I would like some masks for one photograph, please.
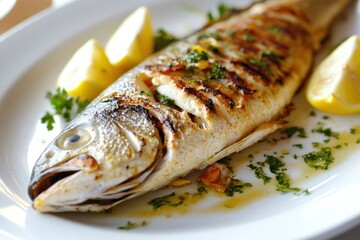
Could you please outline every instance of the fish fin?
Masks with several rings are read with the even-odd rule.
[[[282,128],[283,124],[279,122],[269,122],[271,123],[266,123],[261,125],[254,130],[254,131],[244,138],[243,137],[240,141],[236,142],[217,153],[207,161],[204,165],[205,166],[206,166],[219,160],[220,159],[225,157],[233,153],[242,151],[244,149],[254,144],[263,139],[263,138],[281,128]]]
[[[334,20],[353,0],[297,0],[299,6],[305,14],[307,18],[312,26],[314,30],[314,35],[313,33],[314,41],[314,45],[316,49],[320,47],[321,42],[327,35],[331,24]]]

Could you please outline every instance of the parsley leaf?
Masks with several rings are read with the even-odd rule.
[[[337,139],[338,139],[339,135],[339,133],[332,131],[331,128],[325,128],[321,126],[321,127],[314,129],[311,130],[313,131],[311,132],[316,133],[314,132],[322,134],[328,137],[333,137]]]
[[[227,5],[223,3],[219,3],[217,7],[217,13],[213,14],[211,11],[207,12],[207,18],[208,22],[212,22],[218,20],[228,14],[234,9],[232,8]]]
[[[320,151],[315,151],[302,155],[302,157],[307,165],[313,168],[317,169],[321,168],[319,169],[327,170],[329,165],[334,162],[334,158],[333,156],[330,148],[328,147],[324,147],[319,150]]]
[[[75,114],[79,113],[84,110],[84,108],[91,102],[87,100],[83,101],[78,98],[70,97],[65,89],[57,88],[55,93],[48,91],[45,96],[50,102],[55,112],[56,113],[46,112],[45,114],[41,119],[41,123],[46,124],[48,130],[51,131],[54,127],[55,120],[54,115],[59,115],[67,122],[71,121]]]
[[[216,80],[222,79],[224,78],[226,74],[226,70],[224,66],[223,66],[217,62],[214,62],[213,66],[212,67],[208,76],[209,79]]]
[[[291,192],[301,194],[308,194],[309,192],[307,189],[305,190],[302,189],[297,187],[291,187],[291,181],[287,174],[283,172],[281,172],[276,174],[276,178],[277,182],[276,186],[277,188],[276,190],[283,192]]]
[[[202,60],[207,60],[209,59],[207,53],[203,51],[200,51],[196,49],[192,49],[190,52],[183,56],[183,60],[187,63],[197,63]]]
[[[41,118],[41,122],[42,124],[46,124],[47,128],[49,131],[53,129],[54,127],[53,125],[55,122],[54,116],[49,112],[46,112],[44,116]]]
[[[160,104],[163,104],[173,108],[176,108],[177,107],[175,103],[175,100],[172,99],[166,96],[159,93],[160,92],[155,92]]]
[[[262,179],[264,184],[266,184],[270,182],[271,178],[272,177],[267,176],[262,167],[261,166],[257,166],[253,164],[249,164],[248,166],[250,169],[254,171],[256,178],[261,179]]]
[[[142,226],[147,226],[148,224],[148,222],[144,220],[145,221],[140,222],[142,223],[137,223],[128,221],[126,225],[125,226],[121,226],[116,229],[125,230],[129,230]]]
[[[253,187],[252,186],[252,184],[247,182],[245,183],[237,179],[231,177],[230,182],[225,192],[227,196],[231,196],[230,197],[234,196],[234,193],[243,193],[245,188]]]
[[[271,172],[275,174],[281,170],[281,168],[285,166],[285,164],[278,158],[274,156],[270,155],[265,155],[266,158],[265,161],[269,166]]]
[[[163,29],[158,29],[155,34],[154,43],[154,50],[155,52],[160,50],[164,48],[170,44],[178,40],[175,36],[169,33]]]
[[[284,133],[286,134],[288,138],[290,138],[295,134],[297,133],[297,136],[301,138],[306,138],[307,136],[305,132],[304,128],[299,127],[295,126],[291,126],[293,127],[289,127],[284,129]]]

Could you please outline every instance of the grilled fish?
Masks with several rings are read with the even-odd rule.
[[[52,141],[40,156],[33,169],[29,187],[29,193],[35,209],[42,212],[79,211],[102,211],[124,201],[165,186],[175,179],[213,163],[221,158],[255,143],[281,127],[280,121],[285,109],[308,72],[315,52],[326,35],[328,26],[333,19],[347,4],[347,0],[294,0],[290,1],[275,1],[257,4],[247,10],[212,25],[179,42],[173,44],[128,72],[101,94]]]

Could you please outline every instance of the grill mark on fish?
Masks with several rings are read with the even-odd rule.
[[[239,76],[239,75],[234,72],[228,72],[228,79],[235,85],[237,89],[242,91],[246,94],[251,94],[255,92],[257,91],[255,90],[253,90],[248,87],[248,85],[244,79]]]
[[[239,61],[232,61],[239,66],[245,71],[251,75],[253,75],[255,78],[256,76],[258,77],[267,85],[271,82],[270,78],[261,70],[243,61],[237,60]]]
[[[203,91],[211,94],[216,97],[219,97],[222,104],[223,104],[229,108],[232,109],[234,108],[235,104],[234,102],[230,97],[223,93],[219,90],[209,87],[208,87],[203,84],[202,88],[200,88],[200,91]]]
[[[198,99],[204,104],[207,110],[210,110],[210,112],[215,113],[216,111],[215,105],[211,99],[206,97],[206,96],[196,89],[192,87],[187,86],[187,84],[178,77],[173,77],[172,79],[175,84],[177,88],[182,89],[185,93]]]

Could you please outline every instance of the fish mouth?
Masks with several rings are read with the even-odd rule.
[[[32,176],[32,183],[29,185],[28,190],[29,197],[33,200],[42,193],[58,182],[73,175],[74,174],[80,171],[84,171],[88,172],[93,171],[98,169],[98,164],[96,160],[91,155],[85,154],[80,154],[71,158],[63,164],[53,167],[44,171],[37,176]]]
[[[64,172],[51,172],[47,174],[42,176],[39,180],[28,186],[28,194],[31,200],[33,200],[43,192],[44,192],[52,186],[61,180],[66,178],[74,174],[79,171],[68,171]]]

